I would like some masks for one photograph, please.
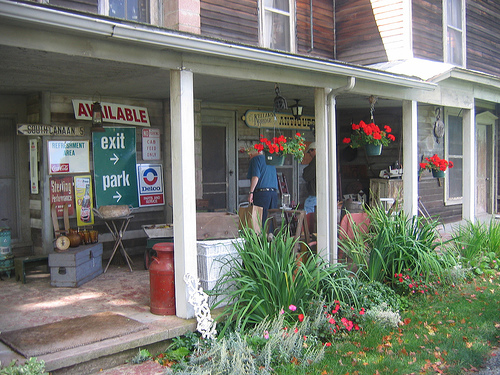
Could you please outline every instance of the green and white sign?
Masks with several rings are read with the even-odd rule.
[[[105,132],[93,132],[93,142],[94,178],[95,184],[96,206],[99,207],[103,205],[130,205],[134,207],[138,207],[138,200],[136,170],[136,133],[135,128],[105,128]]]

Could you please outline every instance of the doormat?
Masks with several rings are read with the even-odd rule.
[[[115,313],[109,312],[104,312],[83,317],[67,319],[53,323],[1,333],[0,340],[22,355],[28,358],[52,353],[64,350],[86,345],[144,330],[147,326],[137,321]]]

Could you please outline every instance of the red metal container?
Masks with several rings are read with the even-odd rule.
[[[154,244],[153,248],[157,253],[157,257],[154,257],[149,268],[150,276],[150,312],[157,315],[175,315],[175,285],[174,262],[174,243],[165,242]]]

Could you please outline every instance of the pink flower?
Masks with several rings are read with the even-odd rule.
[[[280,315],[284,314],[284,310],[283,307],[280,311]]]
[[[294,311],[296,311],[297,307],[294,305],[290,305],[289,308],[289,310]]]
[[[335,324],[336,322],[334,318],[330,318],[329,321],[330,324]]]
[[[363,307],[359,313],[360,315],[364,315],[365,314],[365,310]]]
[[[299,322],[302,322],[304,319],[304,314],[299,314],[298,317]]]
[[[266,340],[269,339],[269,333],[266,329],[266,331],[264,331],[264,337]]]
[[[298,328],[296,327],[295,326],[294,333],[297,333],[298,332]]]
[[[331,347],[332,344],[329,342],[328,342],[324,344],[326,345],[324,346]]]

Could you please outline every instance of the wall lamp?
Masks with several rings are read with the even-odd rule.
[[[94,100],[92,106],[92,123],[91,132],[104,132],[105,130],[103,126],[103,118],[102,107],[99,100]],[[99,97],[100,99],[100,94]]]
[[[303,111],[303,106],[299,104],[300,99],[294,99],[296,103],[290,107],[292,114],[296,120],[299,120],[301,118]]]

